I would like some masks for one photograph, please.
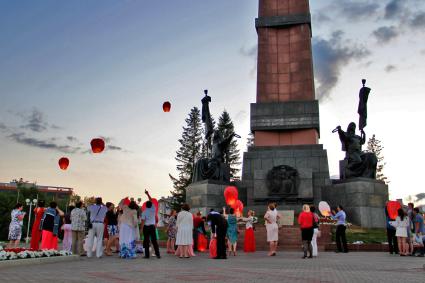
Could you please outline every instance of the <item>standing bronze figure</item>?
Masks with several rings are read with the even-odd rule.
[[[366,81],[367,80],[363,79],[362,80],[363,87],[360,89],[359,94],[358,115],[359,113],[359,130],[362,131],[366,127],[367,123],[367,103],[369,94],[371,90],[370,88],[366,87],[365,86]]]

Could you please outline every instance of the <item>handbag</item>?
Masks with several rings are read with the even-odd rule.
[[[93,223],[90,219],[90,212],[89,214],[89,218],[88,216],[89,220],[87,227],[88,225],[88,229],[92,229],[93,227]],[[99,213],[100,210],[102,206],[100,206],[95,217],[96,218]]]

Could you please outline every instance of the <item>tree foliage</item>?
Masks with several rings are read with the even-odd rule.
[[[178,141],[180,145],[179,149],[177,150],[175,159],[177,162],[176,168],[178,172],[178,177],[175,177],[169,174],[170,178],[173,183],[174,190],[171,193],[173,198],[173,202],[172,204],[174,208],[179,208],[182,203],[186,202],[186,188],[191,183],[195,162],[201,157],[202,137],[203,130],[200,115],[200,111],[197,107],[193,107],[185,120],[186,124],[183,128],[182,136]]]
[[[383,151],[384,147],[381,145],[381,141],[376,138],[375,134],[373,134],[373,136],[368,140],[367,147],[367,151],[370,152],[375,153],[376,156],[378,161],[376,177],[377,180],[381,180],[387,184],[389,183],[388,179],[384,174],[384,168],[386,164],[384,161]]]
[[[230,144],[224,158],[225,163],[230,164],[230,173],[231,179],[239,179],[238,174],[240,170],[240,164],[241,166],[240,157],[240,152],[237,147],[238,147],[237,140],[233,139]],[[223,138],[225,138],[234,133],[234,125],[228,112],[224,110],[219,118],[217,127]]]

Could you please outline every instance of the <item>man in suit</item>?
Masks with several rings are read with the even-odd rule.
[[[227,222],[225,218],[223,217],[222,213],[217,213],[219,212],[212,211],[208,216],[207,220],[211,222],[211,230],[213,234],[213,235],[217,240],[217,257],[214,259],[226,259],[226,245],[225,240],[227,229]]]

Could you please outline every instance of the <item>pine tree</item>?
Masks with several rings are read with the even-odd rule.
[[[230,177],[234,180],[239,179],[238,174],[240,170],[240,153],[237,147],[237,142],[234,138],[231,142],[227,152],[225,153],[224,162],[230,165]],[[218,130],[221,134],[223,138],[225,138],[234,133],[234,126],[229,114],[225,109],[219,118],[218,126]]]
[[[185,119],[186,124],[183,128],[182,136],[179,140],[180,146],[176,153],[175,159],[177,163],[178,178],[174,177],[170,174],[169,175],[173,183],[174,191],[171,191],[173,199],[172,204],[174,208],[179,208],[186,200],[186,188],[191,182],[195,162],[201,155],[202,133],[202,126],[199,108],[195,107],[190,110],[189,117]]]
[[[370,152],[375,153],[376,156],[378,161],[376,176],[376,179],[385,182],[387,185],[389,182],[383,171],[386,164],[384,161],[384,157],[382,151],[384,148],[381,144],[380,140],[376,139],[375,134],[373,134],[373,136],[368,140],[367,147],[367,151]]]

